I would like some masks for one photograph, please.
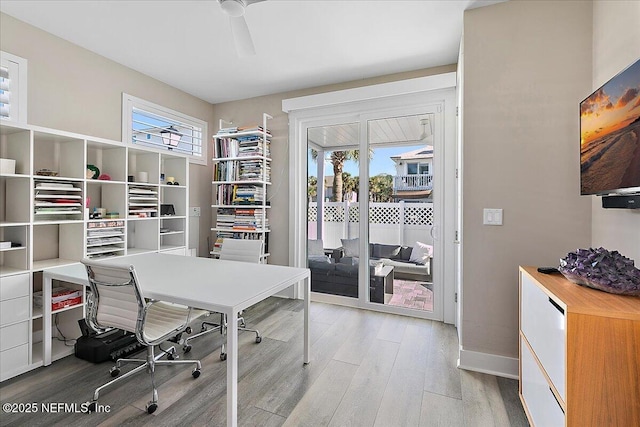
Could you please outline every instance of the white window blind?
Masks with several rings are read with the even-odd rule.
[[[26,122],[26,102],[27,98],[26,87],[27,71],[26,73],[27,60],[5,52],[0,52],[0,119],[9,120],[17,122]]]
[[[204,142],[207,131],[207,124],[203,121],[129,95],[123,93],[123,141],[127,141],[132,144],[153,147],[159,150],[165,150],[189,156],[192,162],[206,165],[206,146]]]

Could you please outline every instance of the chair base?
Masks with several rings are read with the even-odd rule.
[[[243,317],[238,317],[238,331],[251,332],[256,334],[255,342],[258,344],[262,341],[262,337],[257,329],[252,329],[246,328],[246,323]],[[225,350],[226,345],[224,341],[221,346],[221,350],[220,359],[224,362],[227,358],[227,354]],[[227,333],[227,319],[225,315],[223,319],[224,321],[223,330],[221,331],[226,337]]]
[[[201,336],[217,331],[219,331],[222,333],[221,325],[224,320],[224,315],[221,314],[220,317],[221,317],[220,324],[209,322],[203,321],[201,325],[201,331],[194,335],[187,337],[183,342],[183,352],[187,353],[191,350],[191,346],[188,342]]]
[[[155,383],[155,365],[195,364],[192,374],[194,379],[199,378],[201,371],[201,362],[198,360],[174,360],[178,357],[173,346],[157,355],[154,354],[154,346],[147,346],[147,355],[146,359],[118,359],[114,367],[111,368],[110,373],[112,377],[118,377],[95,389],[92,402],[87,402],[89,412],[95,411],[100,392],[107,388],[128,378],[144,370],[151,374],[152,390],[152,399],[146,406],[147,411],[150,415],[157,409],[158,397],[157,389]],[[121,366],[128,363],[140,363],[142,364],[121,376],[119,376]],[[167,354],[168,360],[162,360],[160,359]]]

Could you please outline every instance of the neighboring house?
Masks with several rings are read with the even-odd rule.
[[[390,157],[392,161],[396,164],[396,172],[393,183],[393,196],[395,201],[409,200],[414,201],[431,201],[433,177],[433,146],[428,145],[415,150]]]

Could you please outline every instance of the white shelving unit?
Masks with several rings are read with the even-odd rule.
[[[214,245],[210,253],[213,257],[218,257],[225,238],[262,240],[264,244],[263,262],[266,262],[269,255],[268,248],[269,225],[268,218],[269,205],[267,195],[267,189],[271,184],[271,157],[270,153],[271,135],[266,124],[272,117],[264,112],[261,125],[245,127],[228,126],[221,119],[219,131],[213,138],[213,183],[216,193],[216,202],[212,206],[217,219],[216,226],[210,229],[215,233]]]
[[[15,173],[0,175],[0,241],[12,244],[0,250],[0,382],[72,353],[73,347],[59,340],[58,333],[72,340],[81,334],[76,321],[83,316],[84,304],[51,312],[51,289],[43,289],[42,273],[44,269],[77,262],[84,258],[101,258],[159,251],[185,255],[188,247],[188,195],[189,161],[183,155],[129,146],[120,142],[28,125],[9,124],[2,122],[0,126],[0,157],[16,160]],[[34,305],[33,294],[38,291],[44,292],[44,308]],[[161,216],[161,205],[173,205],[174,215]],[[162,176],[173,177],[180,185],[169,185],[162,180]],[[54,330],[52,339],[42,338],[50,335],[42,331]],[[136,178],[145,176],[149,182],[135,182]]]

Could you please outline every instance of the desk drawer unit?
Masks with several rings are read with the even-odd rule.
[[[29,353],[29,332],[30,324],[29,320],[30,310],[30,274],[22,274],[2,277],[0,281],[0,382],[25,370],[28,365]]]
[[[574,284],[558,274],[544,274],[537,272],[535,267],[520,267],[520,329],[519,333],[520,361],[519,369],[520,376],[519,395],[530,423],[534,427],[563,427],[640,426],[640,297],[615,295]]]
[[[522,300],[527,302],[522,304],[521,315],[521,326],[522,332],[562,398],[566,400],[565,386],[566,328],[566,321],[563,308],[536,285],[530,277],[523,275],[521,279],[522,293]]]

